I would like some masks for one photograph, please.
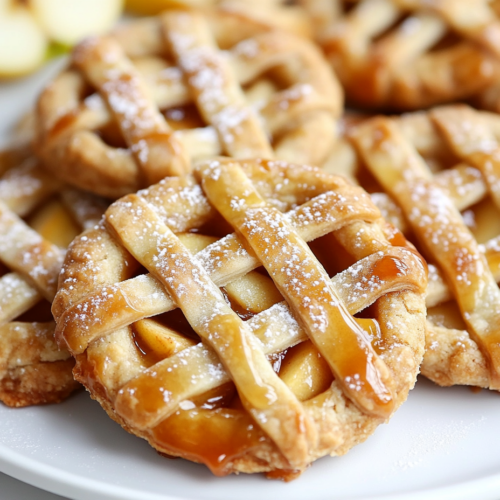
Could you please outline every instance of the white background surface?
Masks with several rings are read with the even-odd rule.
[[[297,480],[289,484],[265,480],[261,475],[215,478],[203,466],[180,460],[169,460],[159,456],[143,441],[128,434],[106,416],[99,405],[82,392],[60,405],[12,410],[0,405],[0,471],[57,493],[80,500],[109,499],[147,499],[176,498],[195,500],[271,500],[279,498],[290,500],[364,500],[397,498],[454,499],[500,499],[500,434],[499,429],[500,395],[487,391],[473,393],[467,388],[439,388],[422,378],[406,403],[396,414],[389,425],[381,426],[367,442],[351,450],[345,457],[320,459]]]
[[[44,491],[12,478],[4,474],[0,473],[0,500],[7,500],[62,500],[65,498],[60,496]]]
[[[204,467],[181,460],[170,460],[160,457],[144,442],[128,434],[106,416],[102,409],[83,392],[60,405],[14,410],[0,405],[0,471],[35,485],[78,500],[179,498],[193,500],[280,500],[350,500],[411,499],[498,500],[500,496],[500,394],[487,391],[473,393],[467,388],[440,389],[422,378],[408,401],[397,413],[389,425],[382,426],[366,443],[355,448],[344,457],[320,459],[297,480],[289,484],[267,481],[261,476],[233,476],[221,479],[213,477]],[[36,90],[54,68],[35,78],[0,86],[0,136],[14,119],[31,106]],[[53,500],[59,497],[43,493],[0,474],[0,499]]]

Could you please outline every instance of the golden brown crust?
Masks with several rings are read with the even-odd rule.
[[[287,478],[324,454],[340,455],[369,436],[389,414],[374,415],[375,409],[367,399],[345,396],[345,379],[332,382],[330,368],[323,363],[331,378],[326,387],[295,404],[283,386],[275,386],[282,409],[271,407],[265,412],[296,412],[308,423],[294,429],[282,416],[272,428],[249,416],[255,411],[255,396],[239,385],[242,372],[221,352],[223,366],[212,353],[219,349],[209,334],[204,342],[161,357],[157,365],[148,361],[137,347],[142,342],[136,322],[174,308],[162,276],[169,254],[157,261],[154,239],[160,234],[169,245],[175,245],[176,266],[193,266],[174,233],[187,244],[194,238],[184,238],[181,232],[202,226],[214,216],[214,210],[194,180],[169,179],[143,192],[116,202],[107,214],[106,223],[73,243],[67,256],[53,309],[57,322],[57,339],[76,355],[75,379],[81,381],[112,417],[131,432],[148,440],[160,452],[206,463],[217,475],[233,472],[270,472]],[[232,176],[237,165],[249,176],[260,195],[284,212],[298,205],[287,217],[306,241],[334,230],[334,234],[359,263],[334,277],[332,282],[351,315],[375,302],[373,313],[381,329],[372,331],[376,358],[381,360],[374,370],[387,370],[383,383],[388,383],[393,395],[391,410],[399,407],[414,384],[423,351],[425,309],[422,286],[426,275],[418,257],[407,247],[392,247],[385,236],[386,227],[365,194],[344,181],[309,167],[290,166],[281,162],[245,161],[237,163],[213,161],[198,172],[209,182],[216,178],[218,166]],[[200,251],[197,260],[218,286],[239,279],[260,264],[251,250],[232,234]],[[256,311],[244,325],[260,339],[265,353],[277,352],[308,338],[305,328],[297,323],[285,301],[266,311]],[[216,401],[232,397],[230,380],[234,379],[248,412],[240,406],[209,404],[202,394],[218,395]],[[289,448],[283,444],[281,432],[295,433],[305,447]],[[125,246],[152,274],[135,276],[136,266]],[[206,297],[195,311],[185,312],[194,326],[203,310]],[[196,284],[185,282],[177,299],[183,308],[184,293]],[[185,386],[183,375],[195,377],[199,367],[204,375]],[[269,385],[280,381],[269,372]],[[134,224],[125,223],[127,210]],[[142,244],[135,244],[137,230]],[[225,197],[212,193],[216,201]],[[152,391],[145,400],[140,394]],[[157,399],[157,387],[164,396]],[[240,363],[260,363],[257,359]],[[399,264],[393,271],[391,261]],[[147,400],[148,409],[140,410]]]
[[[345,89],[348,100],[358,106],[374,109],[398,111],[418,109],[477,96],[493,109],[498,106],[498,89],[499,55],[500,21],[489,0],[477,0],[472,10],[468,2],[440,0],[430,2],[419,0],[360,0],[355,2],[342,0],[303,0],[302,2],[313,15],[320,13],[321,19],[316,37],[330,60]]]
[[[229,11],[205,18],[197,11],[172,9],[157,18],[141,20],[119,29],[114,35],[85,41],[74,50],[71,67],[56,78],[41,95],[37,107],[37,151],[51,173],[69,183],[113,199],[154,183],[167,175],[179,175],[188,172],[190,159],[224,154],[235,158],[258,157],[275,158],[318,164],[325,158],[336,136],[336,120],[341,113],[342,90],[318,49],[308,40],[251,23],[251,30],[231,30],[229,40],[225,18],[241,19],[237,11]]]
[[[496,158],[499,138],[498,116],[475,111],[464,105],[453,105],[394,118],[380,117],[366,121],[350,129],[358,154],[358,165],[351,170],[357,176],[356,169],[368,168],[384,192],[375,194],[376,202],[400,229],[412,237],[430,261],[427,300],[429,319],[422,373],[440,385],[464,384],[497,389],[498,366],[497,347],[498,323],[497,314],[499,267],[498,241],[494,213],[499,204],[498,187],[499,171]],[[478,214],[477,226],[474,218],[476,209]],[[330,164],[335,165],[333,157]]]
[[[65,252],[57,245],[67,245],[67,238],[88,225],[94,225],[103,212],[103,201],[68,188],[63,189],[60,183],[43,171],[28,147],[27,152],[30,156],[23,162],[9,165],[7,170],[0,179],[0,260],[2,266],[0,270],[0,401],[14,407],[61,402],[78,387],[71,374],[74,363],[67,350],[59,350],[54,340],[54,322],[45,322],[51,318],[49,308],[56,291],[57,279]],[[60,200],[55,198],[55,192],[62,191]]]
[[[72,376],[72,370],[74,366],[74,359],[45,363],[36,363],[23,367],[17,367],[9,370],[0,381],[0,400],[9,407],[22,407],[36,405],[60,403],[81,386]]]

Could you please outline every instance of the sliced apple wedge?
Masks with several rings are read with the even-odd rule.
[[[44,61],[48,43],[44,32],[34,19],[28,9],[21,6],[13,6],[12,8],[10,3],[3,0],[0,3],[0,78],[7,78],[20,76],[31,72],[39,67]]]
[[[173,355],[188,347],[190,347],[196,344],[194,340],[187,338],[173,330],[161,324],[154,320],[148,319],[136,321],[133,326],[136,336],[136,341],[143,352],[147,355],[152,355],[159,359],[164,359]]]
[[[34,229],[46,239],[62,248],[66,248],[77,235],[81,232],[80,229],[68,213],[61,201],[55,199],[51,201],[29,218],[27,222]]]
[[[73,45],[86,36],[94,34],[101,34],[109,30],[117,20],[121,12],[123,0],[30,0],[30,6],[34,16],[49,38],[63,45]]]

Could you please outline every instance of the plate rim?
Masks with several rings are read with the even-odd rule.
[[[152,493],[124,487],[85,477],[43,463],[35,459],[28,457],[0,443],[0,472],[31,485],[58,495],[69,496],[77,500],[199,500],[191,496],[182,497]],[[428,500],[468,500],[482,494],[482,500],[497,500],[500,493],[500,473],[495,473],[482,478],[458,483],[449,486],[417,490],[412,492],[364,497],[363,500],[420,500],[424,498]],[[342,500],[340,497],[331,496],[331,500]]]

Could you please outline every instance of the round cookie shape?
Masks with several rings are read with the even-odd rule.
[[[259,157],[318,164],[325,158],[336,137],[336,120],[340,115],[343,103],[341,88],[321,53],[310,40],[248,21],[236,12],[228,11],[224,14],[218,11],[207,17],[198,11],[172,9],[155,18],[140,19],[122,27],[110,36],[88,39],[74,49],[70,67],[56,78],[41,95],[37,107],[37,150],[47,169],[66,182],[110,198],[115,198],[148,186],[168,175],[181,175],[189,171],[192,159],[225,155],[236,158]],[[238,29],[229,29],[228,19],[237,22]]]
[[[367,438],[378,425],[388,420],[413,388],[424,348],[426,264],[405,239],[380,217],[380,213],[363,189],[316,169],[274,161],[217,159],[199,163],[190,177],[169,178],[139,193],[124,197],[110,206],[101,225],[77,238],[67,254],[53,307],[57,341],[76,357],[75,377],[124,429],[148,440],[158,451],[206,464],[217,476],[237,472],[266,472],[270,477],[293,478],[316,459],[327,454],[340,455]],[[330,269],[329,275],[312,249]],[[363,317],[352,316],[369,307]]]

